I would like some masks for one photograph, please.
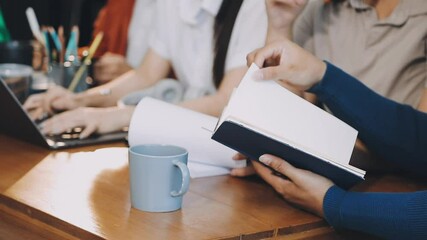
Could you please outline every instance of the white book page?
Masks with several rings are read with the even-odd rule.
[[[279,85],[278,83],[272,80],[264,81],[258,81],[253,78],[253,73],[259,68],[254,64],[252,64],[228,103],[227,110],[223,119],[236,119],[248,126],[254,126],[255,129],[261,129],[268,135],[275,136],[276,139],[318,157],[331,161],[358,171],[360,170],[349,165],[351,155],[357,136],[357,131],[342,121]]]
[[[211,139],[212,132],[217,122],[217,118],[168,103],[147,97],[140,101],[135,110],[132,117],[129,129],[129,145],[132,146],[140,144],[168,144],[180,146],[187,149],[189,153],[189,161],[199,163],[220,167],[234,168],[246,166],[245,161],[236,161],[232,160],[232,156],[237,152]]]

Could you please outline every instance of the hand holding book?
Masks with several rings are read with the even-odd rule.
[[[278,80],[281,85],[287,88],[298,89],[296,90],[305,91],[321,80],[325,74],[326,68],[326,64],[303,49],[291,41],[279,41],[252,52],[247,57],[248,67],[254,63],[258,66],[262,66],[263,68],[254,72],[254,78],[257,80]],[[276,63],[276,65],[271,65],[272,63]]]
[[[290,42],[284,41],[266,47],[248,57],[249,62],[253,62],[262,65],[270,58],[279,59],[280,66],[268,67],[259,70],[256,65],[252,64],[247,73],[233,94],[218,123],[212,138],[217,141],[257,161],[261,155],[270,154],[280,157],[296,167],[308,170],[327,177],[343,188],[348,188],[361,181],[365,172],[350,165],[349,162],[357,135],[357,131],[340,120],[284,88],[279,87],[278,81],[262,81],[256,80],[257,74],[262,73],[261,78],[274,77],[274,79],[283,79],[282,83],[289,84],[301,90],[306,90],[321,79],[325,71],[325,64]]]

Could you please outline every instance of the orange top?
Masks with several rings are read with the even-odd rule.
[[[128,29],[132,15],[134,6],[135,0],[108,0],[107,4],[104,7],[99,13],[97,18],[94,24],[93,39],[94,39],[98,32],[102,31],[104,33],[104,37],[97,51],[96,52],[95,57],[99,57],[108,52],[119,54],[125,56],[127,47]]]

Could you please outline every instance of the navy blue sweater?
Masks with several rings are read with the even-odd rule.
[[[403,169],[417,175],[426,176],[427,170],[427,114],[415,110],[409,106],[396,103],[377,94],[365,86],[359,81],[331,64],[327,63],[327,69],[323,80],[311,88],[310,92],[315,93],[322,102],[339,118],[359,131],[359,137],[374,154],[399,166]],[[326,220],[334,227],[350,229],[368,233],[389,239],[427,239],[427,191],[422,191],[410,193],[358,193],[345,191],[334,185],[327,191],[323,205]]]

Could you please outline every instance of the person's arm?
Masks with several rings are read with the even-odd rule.
[[[284,178],[272,173],[271,169],[267,168],[254,160],[253,165],[258,174],[267,182],[286,200],[320,216],[325,218],[329,224],[338,229],[345,229],[354,230],[371,234],[388,239],[427,239],[427,211],[427,191],[422,191],[410,193],[375,193],[347,192],[334,185],[331,181],[321,176],[308,171],[296,168],[291,165],[284,160],[271,155],[265,154],[258,160],[288,178]]]
[[[162,57],[154,51],[150,49],[145,56],[140,66],[136,69],[128,72],[108,83],[88,90],[75,96],[76,101],[81,103],[80,106],[104,107],[115,105],[120,98],[133,91],[143,89],[152,85],[161,79],[166,77],[171,68],[170,62]]]
[[[112,132],[119,131],[128,126],[129,126],[134,107],[127,106],[125,107],[114,107],[100,108],[82,107],[64,112],[54,116],[41,124],[41,130],[43,134],[59,134],[69,129],[73,129],[75,127],[85,127],[79,136],[82,139],[87,137],[95,132],[102,134]]]
[[[323,204],[323,209],[324,215],[329,224],[337,228],[342,228],[360,231],[368,233],[388,239],[427,239],[427,191],[422,191],[410,193],[371,193],[347,192],[334,185],[326,193]]]
[[[120,98],[130,92],[148,87],[152,85],[161,79],[167,76],[171,68],[170,62],[166,59],[162,57],[153,50],[149,50],[140,66],[136,69],[126,73],[105,85],[99,86],[80,93],[73,93],[61,87],[57,86],[50,88],[46,93],[36,94],[29,97],[24,104],[24,108],[29,112],[34,112],[34,120],[47,113],[53,114],[56,111],[61,111],[73,109],[80,107],[103,107],[114,106]]]
[[[359,137],[368,147],[373,153],[388,161],[396,163],[410,171],[425,175],[427,150],[427,114],[418,111],[407,105],[400,104],[385,98],[379,95],[365,86],[359,81],[336,67],[328,63],[326,72],[322,80],[316,85],[312,87],[309,91],[315,93],[322,102],[339,118],[359,131]],[[410,158],[410,162],[405,160]]]
[[[187,108],[200,112],[214,116],[219,116],[226,105],[231,94],[233,90],[238,84],[243,77],[247,70],[246,66],[242,67],[239,67],[231,70],[226,73],[219,87],[218,91],[214,94],[195,99],[182,102],[180,105]]]
[[[425,175],[424,170],[427,166],[426,158],[427,152],[427,114],[416,110],[409,106],[397,103],[379,95],[364,85],[359,81],[331,64],[327,64],[318,59],[297,45],[287,40],[271,44],[248,55],[248,64],[255,63],[259,66],[263,66],[270,59],[276,59],[277,65],[265,67],[256,72],[256,78],[261,80],[280,79],[280,83],[286,87],[290,87],[304,91],[315,93],[320,100],[339,118],[359,131],[359,137],[374,154],[390,162],[395,163],[407,170],[420,174]]]
[[[418,105],[417,108],[419,110],[423,112],[427,112],[427,88],[424,88],[424,90]]]
[[[170,70],[170,66],[169,62],[161,57],[153,51],[149,51],[143,62],[139,68],[129,72],[109,83],[74,96],[76,101],[82,101],[84,106],[94,106],[101,107],[106,106],[103,108],[98,108],[80,107],[54,116],[43,123],[42,130],[43,134],[58,134],[78,126],[84,127],[84,132],[82,132],[81,137],[86,137],[95,132],[102,133],[116,131],[128,126],[134,109],[133,107],[127,107],[123,108],[119,107],[105,107],[115,105],[118,99],[129,92],[145,88],[153,84],[166,76]],[[109,94],[102,94],[102,91],[107,91]]]
[[[304,91],[308,89],[317,94],[322,101],[340,118],[359,130],[360,135],[372,150],[374,150],[387,160],[397,162],[406,169],[416,171],[424,176],[427,163],[425,159],[426,153],[427,114],[417,111],[410,107],[389,100],[377,94],[352,77],[332,65],[323,62],[290,41],[285,40],[280,43],[271,44],[248,55],[248,64],[255,63],[259,66],[263,66],[266,61],[271,58],[280,60],[278,65],[264,68],[255,73],[254,77],[260,80],[279,79],[282,84]],[[311,172],[295,168],[284,160],[270,155],[262,155],[259,160],[266,165],[288,177],[284,178],[272,174],[271,170],[256,162],[253,165],[258,174],[276,189],[275,190],[287,200],[321,216],[325,216],[330,224],[339,227],[343,227],[370,233],[385,237],[418,238],[427,239],[427,218],[426,192],[397,194],[349,193],[343,191],[336,187],[327,179]],[[392,235],[403,228],[403,235]]]
[[[94,67],[94,78],[96,82],[103,84],[108,82],[112,80],[133,69],[127,62],[125,57],[122,55],[108,52],[103,55],[95,62]]]
[[[288,39],[292,39],[292,30],[294,22],[297,17],[304,8],[308,1],[306,0],[266,0],[266,4],[268,19],[268,28],[266,42],[269,43],[287,38]]]
[[[427,112],[427,77],[424,82],[424,90],[422,95],[421,96],[419,103],[417,107],[418,110],[425,112]],[[427,49],[425,53],[426,55],[425,68],[425,72],[427,72]],[[426,50],[427,48],[427,39],[425,42]]]

